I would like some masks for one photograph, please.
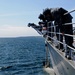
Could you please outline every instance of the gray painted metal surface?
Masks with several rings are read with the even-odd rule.
[[[48,43],[50,54],[51,59],[54,71],[55,71],[55,75],[75,75],[75,65],[74,67],[75,63],[75,62],[71,60],[69,60],[66,58],[65,58],[63,53],[60,53],[60,50],[57,49],[53,46],[52,45],[49,41]]]

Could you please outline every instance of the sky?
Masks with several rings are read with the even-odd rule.
[[[0,37],[19,37],[24,36],[22,37],[27,36],[39,36],[39,35],[34,29],[27,27],[28,23],[34,23],[38,25],[38,23],[40,20],[38,18],[39,14],[42,13],[45,8],[51,8],[58,7],[62,7],[69,11],[73,9],[75,9],[75,0],[0,0]],[[75,20],[75,12],[71,13],[71,14],[73,17],[73,23]]]

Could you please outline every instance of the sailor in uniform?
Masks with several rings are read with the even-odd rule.
[[[48,8],[43,11],[43,15],[44,15],[46,20],[51,21],[55,21],[55,25],[56,23],[58,25],[58,29],[57,28],[56,33],[58,31],[59,28],[60,29],[60,33],[62,33],[60,36],[60,41],[63,42],[63,38],[62,35],[64,35],[66,44],[70,46],[71,47],[73,47],[72,42],[73,44],[73,37],[65,35],[63,34],[68,34],[73,35],[73,29],[72,24],[63,25],[63,24],[68,23],[72,23],[72,17],[69,13],[65,15],[64,14],[68,12],[68,11],[60,7],[61,8],[49,8],[51,9]],[[71,49],[67,48],[69,49],[69,54],[68,59],[71,59]],[[63,48],[63,46],[60,42],[60,48]],[[64,56],[67,57],[67,54]],[[58,36],[57,37],[58,39]]]

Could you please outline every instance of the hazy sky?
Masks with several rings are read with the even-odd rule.
[[[38,35],[37,33],[34,29],[30,28],[27,27],[27,25],[29,22],[32,23],[38,24],[39,20],[38,17],[41,12],[42,14],[43,9],[47,8],[58,7],[62,7],[68,10],[70,10],[75,9],[75,0],[0,0],[0,37],[11,37],[15,36],[13,37],[22,36],[34,36]],[[75,14],[75,12],[71,14],[74,16],[75,19]],[[75,21],[75,20],[74,18],[73,21]]]

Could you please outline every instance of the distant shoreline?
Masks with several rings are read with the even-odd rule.
[[[20,38],[31,37],[43,37],[41,36],[20,36],[16,37],[0,37],[0,39],[3,38]]]

